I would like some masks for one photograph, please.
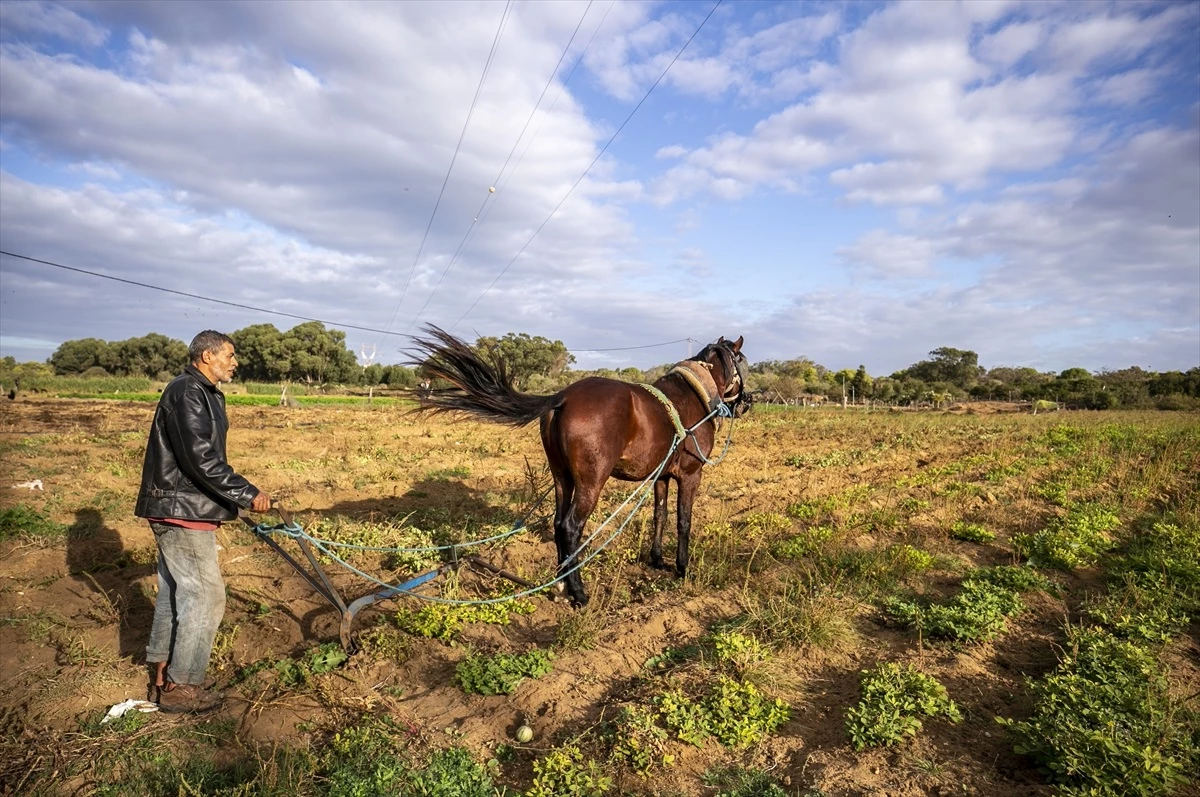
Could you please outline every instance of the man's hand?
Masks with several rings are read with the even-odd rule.
[[[255,512],[261,513],[269,511],[272,505],[272,501],[269,495],[264,492],[259,492],[252,502],[251,509]]]

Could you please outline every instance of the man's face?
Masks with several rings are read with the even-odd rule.
[[[208,375],[214,383],[227,383],[231,381],[238,364],[233,345],[225,342],[217,353],[205,352],[203,356],[208,370]]]

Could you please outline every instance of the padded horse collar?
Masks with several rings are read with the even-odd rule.
[[[723,401],[710,372],[711,365],[692,360],[687,360],[676,364],[667,375],[678,374],[684,379],[698,396],[709,412],[715,411]]]

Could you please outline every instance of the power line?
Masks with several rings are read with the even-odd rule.
[[[596,156],[542,223],[538,226],[530,237],[483,292],[451,326],[451,330],[466,317],[498,282],[552,218],[590,171],[663,79],[724,0],[717,0],[714,6],[659,76],[654,82]]]
[[[436,201],[409,274],[402,290],[401,296],[387,326],[389,330],[394,323],[412,280],[441,202],[471,119],[494,58],[501,36],[506,24],[513,0],[508,0],[504,10],[474,96]]]
[[[314,321],[331,326],[395,336],[404,336],[403,334],[378,329],[311,317],[244,304],[186,292],[66,265],[2,250],[0,250],[0,255],[2,255],[78,273],[193,299],[284,317],[305,321]]]
[[[480,206],[473,216],[473,220],[460,243],[424,303],[415,315],[409,327],[410,331],[429,305],[440,286],[482,218],[488,201],[493,195],[499,182],[555,77],[594,1],[590,0],[569,40],[520,132],[502,166],[485,194]]]
[[[58,263],[15,253],[0,249],[0,255],[138,287],[184,297],[272,315],[304,321],[317,322],[328,326],[401,337],[408,337],[403,333],[395,332],[290,313],[270,309],[177,290]],[[629,347],[590,349],[572,349],[568,347],[568,351],[579,353],[588,353],[652,348],[676,344],[689,339],[684,339]]]

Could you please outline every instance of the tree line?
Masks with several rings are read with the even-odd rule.
[[[806,357],[752,363],[747,384],[760,400],[799,403],[842,402],[858,404],[866,402],[894,405],[939,404],[956,400],[1053,401],[1069,407],[1090,409],[1135,408],[1200,409],[1200,366],[1186,371],[1150,372],[1137,367],[1093,373],[1077,367],[1054,373],[1027,367],[982,367],[974,351],[945,347],[930,351],[927,358],[886,376],[871,376],[862,365],[834,371]],[[257,324],[229,333],[237,348],[239,381],[300,382],[312,385],[414,388],[422,379],[414,367],[361,361],[345,344],[345,333],[307,321],[283,332],[271,324]],[[44,365],[19,366],[10,356],[0,363],[0,381],[11,383],[14,371],[32,366],[64,376],[142,376],[165,382],[187,364],[187,344],[155,332],[142,337],[110,342],[91,337],[62,343]],[[479,337],[474,346],[489,359],[502,358],[518,387],[529,392],[551,393],[584,376],[598,375],[636,382],[652,382],[668,370],[671,363],[647,369],[572,370],[575,359],[561,341],[520,333],[509,333],[501,337]]]

